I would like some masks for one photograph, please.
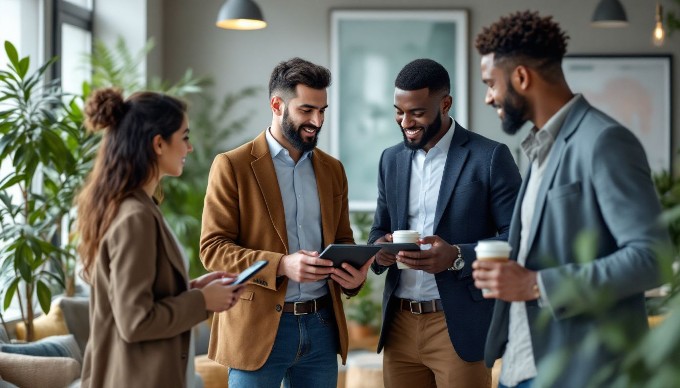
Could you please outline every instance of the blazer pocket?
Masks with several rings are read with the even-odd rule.
[[[253,300],[254,296],[254,292],[250,291],[245,291],[240,295],[240,299],[243,300]]]
[[[476,302],[479,302],[485,300],[483,296],[482,291],[475,286],[473,282],[467,286],[471,295],[472,300]]]
[[[548,191],[548,196],[547,194],[548,199],[555,199],[566,196],[576,194],[580,194],[582,190],[582,186],[581,181],[577,181],[566,185],[555,187]]]

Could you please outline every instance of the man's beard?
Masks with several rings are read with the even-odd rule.
[[[411,143],[408,139],[405,133],[405,129],[401,126],[402,133],[404,140],[404,144],[410,149],[414,150],[423,149],[427,143],[435,137],[439,132],[442,126],[441,115],[438,113],[433,121],[422,129],[422,136],[420,140],[416,143]]]
[[[516,134],[523,126],[526,123],[527,119],[528,104],[526,98],[518,94],[510,82],[508,82],[507,93],[506,97],[500,105],[504,114],[502,120],[501,118],[502,130],[506,133],[512,135]]]
[[[313,150],[316,146],[318,139],[318,135],[321,128],[311,125],[301,125],[296,128],[296,125],[290,118],[286,107],[282,121],[282,131],[284,136],[297,151],[305,152]],[[316,133],[311,141],[305,141],[300,134],[300,131],[303,131],[305,127],[316,129]]]

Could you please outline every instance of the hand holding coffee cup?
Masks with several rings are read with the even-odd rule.
[[[418,243],[420,236],[419,232],[412,230],[398,230],[393,232],[392,237],[392,243]],[[410,269],[407,265],[398,261],[397,262],[397,267],[400,269]]]
[[[510,253],[512,248],[506,241],[488,240],[482,240],[484,241],[479,241],[475,249],[477,260],[494,261],[503,262],[509,260]],[[487,289],[482,289],[482,293],[486,294],[491,291]]]

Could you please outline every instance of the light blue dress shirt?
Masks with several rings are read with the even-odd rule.
[[[315,174],[312,163],[313,151],[306,151],[296,164],[288,152],[273,136],[268,128],[265,135],[273,162],[284,207],[287,233],[289,254],[301,250],[316,251],[321,252],[323,247],[320,205]],[[318,298],[328,293],[327,280],[301,283],[289,279],[285,298],[285,302],[305,301]]]

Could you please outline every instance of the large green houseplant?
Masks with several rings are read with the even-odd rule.
[[[49,312],[52,292],[50,284],[56,283],[60,288],[65,284],[62,264],[69,252],[52,243],[58,238],[60,221],[70,209],[70,205],[64,206],[63,202],[70,186],[74,184],[73,176],[79,167],[72,148],[80,148],[81,137],[70,116],[78,112],[71,112],[59,89],[50,83],[45,83],[45,73],[55,60],[50,60],[34,72],[29,72],[30,62],[29,57],[20,57],[15,47],[9,42],[4,42],[4,48],[9,60],[7,67],[0,69],[0,162],[11,164],[11,170],[0,182],[0,292],[3,297],[3,310],[7,309],[16,295],[20,306],[21,318],[25,325],[28,340],[33,339],[33,322],[36,298],[43,311]]]

